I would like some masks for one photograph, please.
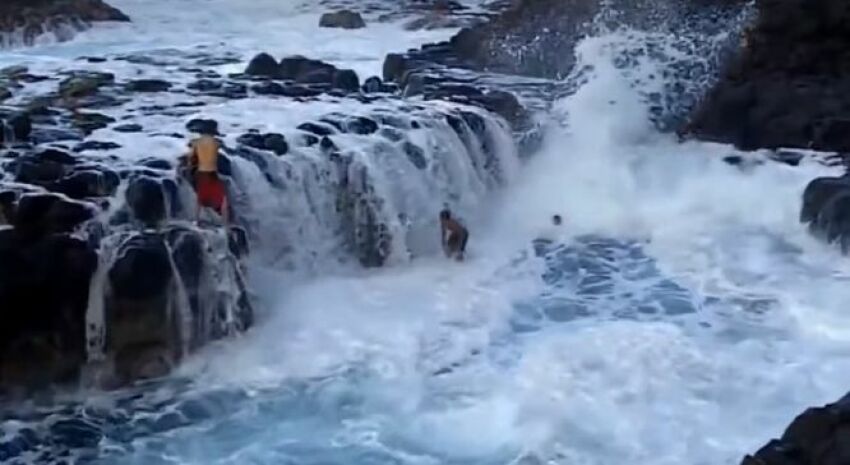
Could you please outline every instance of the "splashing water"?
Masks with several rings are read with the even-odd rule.
[[[252,269],[252,282],[272,313],[244,338],[214,346],[188,362],[174,378],[115,394],[93,397],[45,414],[27,414],[2,424],[0,440],[38,435],[50,438],[42,447],[69,451],[91,464],[267,464],[278,463],[461,464],[732,464],[776,434],[804,407],[836,399],[850,386],[850,326],[843,317],[850,271],[837,252],[809,238],[797,221],[801,190],[810,179],[831,169],[806,160],[796,168],[770,162],[750,168],[732,167],[721,160],[734,149],[714,144],[680,143],[654,129],[648,89],[636,84],[635,77],[661,73],[658,63],[648,59],[618,67],[614,44],[634,44],[647,38],[638,33],[621,31],[586,39],[576,49],[583,84],[557,104],[544,149],[511,180],[511,187],[470,213],[470,259],[460,265],[425,256],[385,269],[300,281],[264,265]],[[374,183],[403,205],[393,180],[405,182],[404,172],[383,171],[397,176],[377,179]],[[549,226],[549,216],[558,213],[566,219],[560,231]],[[406,193],[414,196],[434,188],[426,183]],[[450,184],[475,191],[481,177],[468,184]]]

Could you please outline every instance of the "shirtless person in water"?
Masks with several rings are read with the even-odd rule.
[[[211,208],[221,215],[223,222],[227,224],[229,211],[225,186],[218,173],[218,160],[220,144],[210,131],[206,131],[190,143],[190,152],[189,156],[190,164],[195,169],[195,185],[198,201],[196,213],[196,219],[200,219],[200,212],[203,207]]]
[[[451,212],[447,209],[440,212],[441,234],[441,242],[447,257],[454,258],[458,261],[464,261],[465,250],[469,235],[468,230],[451,216]]]

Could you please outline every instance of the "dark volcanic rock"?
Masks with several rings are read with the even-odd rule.
[[[113,127],[112,129],[117,132],[128,133],[135,133],[142,132],[143,128],[140,124],[130,123],[128,124],[124,124]]]
[[[172,84],[164,80],[152,79],[143,79],[139,80],[134,80],[127,83],[125,87],[128,91],[135,92],[164,92],[169,90],[172,86]]]
[[[41,34],[52,33],[61,41],[70,39],[72,35],[68,31],[86,29],[91,22],[104,21],[129,21],[128,17],[118,10],[99,0],[4,0],[0,5],[0,32],[6,33],[17,32],[23,45],[31,45]]]
[[[59,83],[59,95],[66,98],[79,98],[89,96],[98,92],[101,87],[114,83],[115,77],[112,73],[90,72],[82,71],[84,72],[75,72]]]
[[[351,92],[355,92],[359,90],[360,85],[359,78],[355,71],[347,69],[343,70],[338,70],[334,73],[332,85],[335,88]]]
[[[15,140],[20,141],[28,140],[33,129],[32,120],[29,114],[25,113],[19,113],[10,117],[6,122],[6,126],[11,129],[11,133]]]
[[[241,135],[237,138],[237,142],[246,146],[262,150],[268,150],[273,152],[278,155],[283,155],[287,153],[289,149],[289,146],[284,136],[276,133],[261,134],[257,133],[249,133]]]
[[[167,215],[167,210],[166,197],[160,180],[146,176],[140,176],[131,180],[126,191],[126,201],[134,216],[137,220],[148,226],[155,226],[165,219]]]
[[[67,233],[74,231],[78,226],[94,216],[94,210],[89,206],[79,202],[66,200],[56,194],[28,194],[21,197],[18,201],[13,225],[18,232],[24,233],[30,237],[42,236],[46,234]]]
[[[186,129],[190,132],[199,133],[203,133],[218,134],[218,122],[214,120],[208,119],[191,119],[186,125]]]
[[[0,299],[3,303],[4,324],[0,326],[0,390],[14,386],[40,387],[52,383],[73,380],[78,374],[86,358],[85,317],[88,304],[89,282],[97,266],[97,255],[85,241],[65,235],[51,235],[35,240],[19,231],[9,229],[0,231]]]
[[[258,76],[276,78],[280,76],[280,70],[278,62],[270,55],[265,53],[262,53],[255,56],[249,63],[245,71],[245,74],[253,76]]]
[[[113,142],[107,141],[93,141],[86,141],[79,144],[74,147],[74,151],[78,152],[89,151],[106,151],[121,148],[121,145]]]
[[[337,12],[323,14],[320,19],[320,27],[332,28],[355,29],[363,28],[366,26],[365,22],[359,13],[348,10],[342,10]]]
[[[308,122],[298,125],[297,129],[314,134],[318,136],[326,136],[336,133],[329,125]]]
[[[742,465],[841,465],[850,463],[850,394],[835,403],[817,408],[810,408],[796,418],[785,431],[781,438],[770,442],[753,455],[749,455],[743,459]]]
[[[758,16],[756,23],[748,30],[740,53],[728,66],[723,76],[697,108],[686,131],[702,139],[731,143],[743,149],[788,147],[843,151],[850,151],[850,86],[846,79],[850,69],[850,6],[841,0],[757,0]]]

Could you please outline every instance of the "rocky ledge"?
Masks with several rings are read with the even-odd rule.
[[[747,455],[740,465],[842,465],[850,463],[850,393],[836,403],[816,408],[810,408],[796,418],[789,426],[780,439],[774,439],[753,455]]]
[[[433,95],[404,98],[396,85],[376,76],[363,80],[353,71],[301,56],[276,58],[264,53],[252,58],[243,72],[224,76],[206,68],[233,58],[172,52],[166,59],[161,54],[83,58],[87,69],[63,70],[51,75],[34,75],[21,66],[0,71],[0,82],[10,90],[6,106],[0,107],[0,292],[5,323],[0,331],[0,395],[62,383],[89,381],[108,388],[162,375],[204,344],[245,330],[255,319],[244,263],[250,248],[279,268],[307,269],[318,261],[350,263],[368,267],[383,266],[391,256],[408,257],[410,240],[420,228],[432,238],[433,219],[445,203],[466,207],[506,181],[514,155],[508,122],[486,111],[486,99],[464,97],[496,95],[469,84],[462,88],[436,82],[427,84]],[[174,141],[205,130],[219,135],[223,146],[219,169],[226,183],[234,227],[193,224],[195,196],[184,160],[175,153],[138,155],[130,146],[174,147]],[[273,121],[216,120],[204,114],[206,105],[216,111],[293,108],[305,118],[275,126]],[[112,60],[147,71],[120,76],[107,71]]]
[[[734,144],[743,149],[790,147],[843,152],[850,151],[850,86],[846,78],[850,72],[850,3],[839,0],[757,0],[758,17],[748,30],[738,56],[729,63],[722,78],[707,96],[694,114],[688,130],[698,138]]]
[[[68,40],[78,31],[88,28],[93,22],[106,21],[120,21],[125,22],[131,20],[124,13],[100,0],[4,0],[0,5],[0,47],[11,46],[29,45],[45,34],[51,34],[59,41]]]

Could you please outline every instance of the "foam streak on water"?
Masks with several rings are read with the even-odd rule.
[[[645,89],[636,88],[634,77],[660,73],[651,60],[641,61],[625,72],[617,67],[610,44],[643,39],[633,31],[584,40],[577,50],[585,84],[558,104],[544,150],[510,180],[510,187],[476,209],[470,201],[470,260],[458,265],[429,255],[388,268],[298,282],[279,270],[260,267],[251,270],[252,285],[272,311],[253,331],[192,358],[171,380],[72,403],[61,414],[4,422],[0,434],[11,437],[26,423],[58,442],[45,446],[64,451],[59,419],[77,416],[98,427],[93,442],[73,450],[103,464],[435,464],[732,465],[776,434],[804,407],[835,400],[850,386],[850,329],[843,304],[850,299],[850,269],[836,251],[809,238],[797,220],[801,192],[808,180],[831,170],[808,161],[795,168],[770,162],[740,169],[721,162],[730,147],[694,142],[680,143],[653,130]],[[414,187],[395,192],[405,173],[386,169],[377,185],[402,208],[435,204],[415,199],[435,188],[424,178],[411,179]],[[483,189],[481,176],[447,184],[475,192]],[[564,230],[550,230],[547,220],[555,212],[565,216]],[[220,109],[225,125],[237,122],[235,107]],[[261,0],[255,8],[274,8]],[[532,242],[543,235],[555,240]]]

